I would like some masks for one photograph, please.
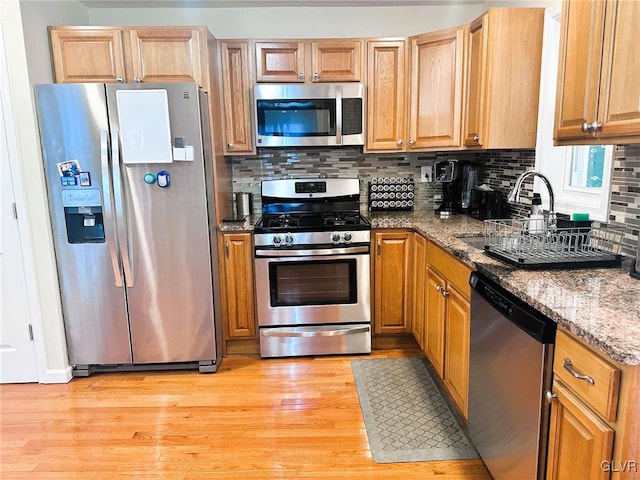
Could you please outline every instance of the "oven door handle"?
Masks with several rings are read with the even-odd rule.
[[[365,246],[338,248],[310,249],[286,249],[278,250],[256,249],[254,254],[258,257],[292,257],[315,256],[331,256],[364,253],[369,253],[370,246]]]
[[[261,333],[262,336],[271,337],[317,337],[340,336],[369,332],[371,327],[367,325],[368,326],[339,328],[328,330],[296,330],[283,328],[264,330]]]

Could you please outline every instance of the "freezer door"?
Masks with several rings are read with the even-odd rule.
[[[70,364],[78,365],[131,363],[132,357],[121,268],[117,251],[109,179],[103,177],[103,171],[108,172],[108,125],[104,84],[58,84],[35,86],[42,148],[65,326]]]
[[[114,152],[115,202],[120,225],[125,226],[119,231],[126,280],[134,363],[178,362],[215,359],[214,342],[214,324],[211,261],[209,247],[209,228],[198,90],[195,84],[144,84],[140,85],[107,85],[110,123],[115,142],[122,147],[121,138],[136,138],[131,132],[121,131],[118,112],[117,90],[165,90],[167,94],[170,123],[171,144],[177,145],[176,158],[193,156],[193,160],[168,163],[126,163],[121,147],[116,163]],[[135,142],[161,142],[165,139],[141,138]],[[146,108],[139,111],[143,117],[147,112]],[[123,124],[138,125],[129,120]]]

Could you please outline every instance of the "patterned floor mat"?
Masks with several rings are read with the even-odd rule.
[[[478,454],[461,428],[431,377],[424,360],[420,358],[390,358],[378,359],[353,360],[351,364],[373,459],[379,463],[388,463],[478,458]]]

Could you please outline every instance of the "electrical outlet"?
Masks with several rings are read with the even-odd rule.
[[[432,180],[432,170],[431,166],[421,166],[421,169],[420,182],[431,182]]]

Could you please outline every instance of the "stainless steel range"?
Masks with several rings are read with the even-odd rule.
[[[371,352],[370,295],[370,222],[360,215],[360,188],[358,179],[326,178],[322,179],[301,179],[267,180],[262,182],[262,217],[255,226],[255,265],[258,321],[260,333],[260,352],[263,357],[366,353]]]

